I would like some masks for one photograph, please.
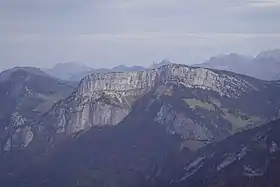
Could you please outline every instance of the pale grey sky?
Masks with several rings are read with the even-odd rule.
[[[81,62],[94,68],[114,66],[120,64],[149,66],[153,61],[157,61],[167,58],[179,63],[192,64],[205,60],[209,57],[217,54],[235,52],[247,55],[255,55],[262,50],[274,48],[280,48],[280,0],[0,0],[0,69],[8,68],[17,65],[24,65],[42,67],[49,67],[59,62]]]

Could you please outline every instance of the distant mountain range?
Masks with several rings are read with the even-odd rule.
[[[276,49],[274,50],[270,50],[261,52],[260,54],[253,58],[240,55],[236,54],[223,55],[215,57],[210,58],[209,60],[200,64],[194,65],[200,67],[217,69],[230,71],[246,75],[265,80],[279,80],[280,78],[280,49]]]
[[[280,80],[280,49],[270,50],[264,51],[259,54],[255,57],[250,57],[241,55],[234,53],[212,57],[208,60],[200,64],[195,64],[194,67],[200,67],[231,71],[237,73],[242,74],[261,79],[266,80]],[[50,69],[43,70],[50,75],[58,78],[62,80],[73,81],[79,81],[85,76],[95,72],[102,72],[100,73],[112,72],[140,71],[148,69],[154,69],[164,65],[170,64],[172,63],[169,59],[165,59],[158,63],[153,63],[150,67],[146,68],[141,66],[130,66],[121,65],[111,68],[104,68],[96,69],[82,65],[78,63],[60,63],[56,65]]]
[[[78,63],[62,63],[56,64],[53,68],[44,70],[45,72],[54,77],[56,77],[62,80],[73,81],[79,81],[85,76],[95,72],[103,73],[110,72],[119,72],[138,71],[142,71],[150,68],[151,69],[158,68],[158,67],[172,63],[172,62],[168,60],[164,60],[158,63],[154,63],[148,68],[147,68],[140,66],[129,66],[121,65],[111,68],[102,68],[96,69],[82,65]]]
[[[92,73],[94,71],[92,68],[76,63],[70,62],[72,63],[60,63],[56,64],[53,68],[49,69],[44,69],[45,72],[54,77],[58,78],[62,80],[77,81],[78,81],[83,77],[88,74]]]
[[[56,77],[62,80],[73,81],[79,81],[84,77],[95,72],[105,73],[108,72],[117,71],[115,72],[132,71],[140,71],[145,69],[144,67],[138,66],[133,66],[129,67],[127,66],[121,65],[114,67],[111,69],[102,68],[98,69],[94,69],[80,64],[78,63],[59,63],[52,68],[50,69],[45,69],[44,71],[50,75],[54,77]]]

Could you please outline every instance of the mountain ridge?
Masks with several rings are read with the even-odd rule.
[[[55,104],[52,108],[40,122],[39,127],[43,129],[47,127],[52,129],[53,133],[64,134],[68,135],[89,129],[94,126],[106,126],[117,125],[128,116],[135,102],[146,94],[152,91],[160,97],[171,96],[169,92],[182,92],[186,94],[192,93],[190,99],[180,96],[182,102],[186,102],[187,106],[192,109],[198,109],[200,104],[211,107],[205,111],[200,111],[213,113],[212,108],[220,107],[220,104],[213,100],[214,96],[224,100],[232,100],[244,98],[250,93],[254,94],[259,89],[263,89],[267,83],[264,81],[259,81],[255,84],[256,80],[249,77],[228,72],[192,67],[176,64],[169,64],[156,69],[133,72],[124,72],[94,73],[83,78],[78,87],[69,97]],[[165,125],[172,118],[179,120],[175,123],[196,123],[190,119],[178,118],[172,115],[177,113],[167,104],[158,109],[158,115],[154,120]],[[225,105],[225,109],[219,110],[221,117],[229,120],[224,114],[231,115]],[[204,134],[207,130],[204,133],[203,127],[198,127],[198,129],[192,129],[198,133],[202,133],[201,136],[210,138],[212,136]],[[213,97],[208,96],[207,100],[202,99],[207,92],[213,92]],[[267,111],[274,110],[273,108],[277,105],[278,101],[272,105],[268,105]],[[196,96],[198,91],[203,93],[200,97]],[[266,115],[263,110],[260,114],[256,113],[256,115]],[[198,102],[198,107],[192,102]],[[277,85],[271,89],[277,89]],[[243,123],[248,124],[245,119]],[[170,102],[168,98],[165,102]],[[176,133],[181,131],[177,129]],[[233,114],[238,116],[240,114]]]
[[[127,105],[121,116],[117,122],[113,122],[111,123],[116,124],[128,114],[130,106],[127,103],[127,99],[132,101],[146,93],[158,84],[167,84],[169,83],[182,84],[187,87],[195,87],[205,89],[212,89],[222,95],[236,97],[235,92],[244,93],[247,91],[255,88],[245,82],[232,78],[228,80],[224,77],[214,73],[212,71],[199,68],[192,68],[185,65],[174,65],[169,65],[163,66],[155,70],[149,70],[137,72],[129,72],[119,73],[113,72],[104,74],[102,73],[94,73],[84,78],[80,83],[75,94],[77,98],[86,99],[85,103],[89,100],[102,98],[104,93],[116,99],[118,103]],[[54,113],[63,115],[63,107],[56,107],[59,109]],[[78,123],[82,126],[87,126],[87,122],[82,120]],[[88,108],[78,115],[83,115],[83,112],[87,113],[92,109]],[[101,124],[107,124],[105,121],[109,119],[105,117],[103,122],[100,121]],[[229,90],[224,89],[224,85],[229,86]],[[111,110],[117,110],[117,108],[111,108],[109,114],[112,112]],[[232,81],[232,87],[230,87],[230,82],[226,81]],[[210,81],[215,80],[216,85]],[[58,124],[58,126],[64,126],[66,125]],[[74,103],[75,100],[71,99]],[[63,119],[65,117],[59,117]],[[88,115],[85,120],[89,117]]]
[[[70,63],[72,62],[66,63],[60,63],[56,64],[53,68],[49,69],[44,69],[44,71],[52,76],[56,77],[63,80],[74,81],[79,81],[84,77],[93,73],[97,72],[101,73],[116,72],[124,72],[137,71],[141,71],[149,69],[155,69],[161,67],[159,66],[167,65],[173,63],[169,60],[163,60],[158,63],[154,63],[148,68],[142,67],[144,66],[135,65],[131,66],[121,65],[115,66],[111,68],[93,68],[77,63]]]

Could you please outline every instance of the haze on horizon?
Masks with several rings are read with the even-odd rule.
[[[234,52],[246,55],[254,55],[263,50],[280,48],[280,0],[213,0],[209,1],[199,0],[85,0],[81,1],[73,0],[0,0],[0,69],[10,68],[14,66],[25,66],[50,67],[59,62],[81,62],[86,65],[96,68],[105,67],[111,67],[119,64],[148,66],[153,62],[167,58],[179,63],[191,64],[198,63],[214,55]]]

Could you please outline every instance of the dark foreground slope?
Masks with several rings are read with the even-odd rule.
[[[181,148],[181,141],[179,137],[170,135],[157,123],[151,124],[148,119],[154,115],[152,111],[146,113],[141,117],[135,117],[140,108],[133,110],[137,113],[133,118],[127,117],[118,127],[95,127],[84,134],[72,139],[65,140],[60,146],[44,149],[40,146],[33,144],[24,151],[13,157],[2,158],[0,180],[2,186],[25,186],[31,187],[40,186],[44,187],[51,186],[55,187],[80,186],[86,187],[95,186],[148,186],[158,187],[163,186],[169,187],[195,186],[217,186],[226,187],[230,186],[261,187],[274,187],[279,186],[278,176],[280,165],[279,143],[280,121],[275,121],[261,127],[239,133],[221,142],[210,144],[196,152]]]
[[[183,186],[194,186],[245,187],[275,187],[280,186],[279,174],[280,170],[280,138],[279,134],[280,130],[280,120],[277,120],[258,128],[239,133],[219,143],[210,145],[201,150],[193,156],[192,161],[185,165],[184,173],[180,179],[175,182],[172,186],[180,187]]]

